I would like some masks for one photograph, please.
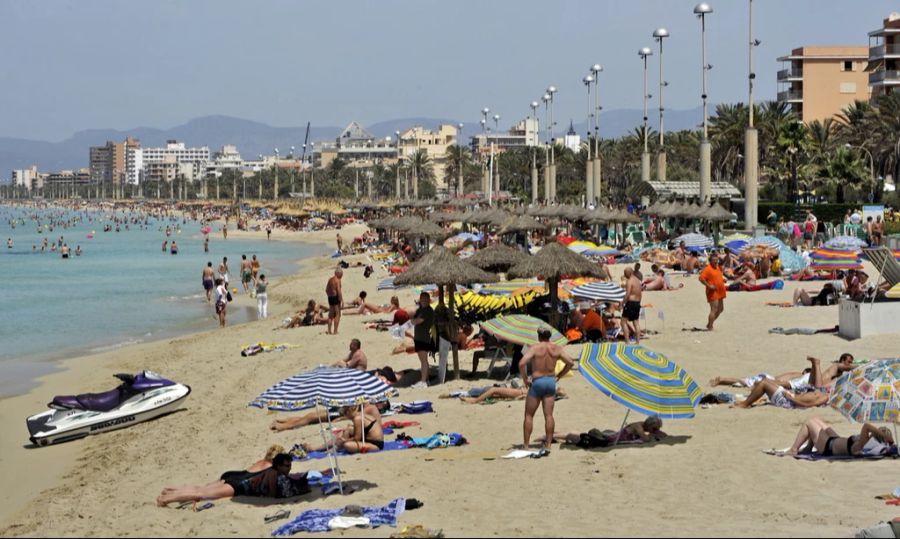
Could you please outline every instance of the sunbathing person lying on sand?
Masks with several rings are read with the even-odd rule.
[[[304,326],[309,326],[323,324],[327,323],[328,308],[317,304],[314,300],[309,300],[306,308],[292,316],[289,323],[284,328],[292,328]]]
[[[846,437],[842,437],[829,425],[819,418],[813,416],[802,425],[792,446],[787,452],[775,452],[780,456],[815,452],[823,457],[832,456],[850,456],[879,455],[885,453],[896,445],[891,431],[885,427],[880,428],[866,422],[862,427],[859,434]]]
[[[460,397],[461,401],[470,404],[479,404],[484,402],[489,399],[498,400],[518,400],[523,399],[527,396],[528,388],[523,386],[517,387],[490,387],[486,388],[477,396]],[[556,399],[565,398],[565,393],[561,388],[557,387],[556,394]]]
[[[663,424],[661,419],[657,417],[649,417],[643,421],[630,423],[620,431],[591,429],[588,433],[572,433],[560,434],[554,433],[553,439],[556,441],[587,448],[592,447],[603,447],[617,443],[645,443],[653,441],[658,441],[668,436],[661,428]]]
[[[379,451],[384,448],[384,434],[381,415],[375,405],[366,404],[361,414],[358,406],[343,407],[340,413],[354,424],[342,432],[335,444],[336,449],[342,449],[351,454]],[[305,443],[300,445],[308,452],[327,450],[327,445],[313,445]],[[365,434],[365,442],[362,441]]]
[[[801,393],[795,393],[787,390],[773,380],[765,379],[755,384],[746,400],[734,403],[733,407],[744,408],[751,408],[753,404],[766,395],[772,405],[788,409],[808,408],[821,406],[827,403],[829,396],[827,392],[818,390]]]
[[[821,359],[810,357],[806,358],[812,363],[812,367],[800,372],[787,372],[774,377],[770,374],[764,373],[743,378],[715,377],[708,382],[711,387],[720,386],[752,387],[762,380],[772,380],[785,389],[796,391],[807,390],[813,388],[821,388],[830,387],[843,373],[853,369],[854,355],[847,353],[843,353],[838,360],[824,369],[821,368]]]
[[[326,410],[312,411],[303,415],[280,419],[276,419],[270,426],[270,430],[277,431],[283,431],[321,423],[328,423],[330,415],[332,423],[343,421],[349,421],[349,417],[343,416],[339,408],[330,408]],[[375,371],[368,371],[384,382],[390,384],[397,383],[397,376],[389,366]],[[374,404],[378,411],[386,411],[390,409],[390,401],[385,401]]]
[[[659,269],[653,278],[646,279],[642,284],[643,291],[662,291],[675,290],[684,286],[682,282],[679,287],[675,288],[669,286],[665,278],[665,272],[663,269]]]
[[[288,498],[309,492],[309,487],[304,474],[290,474],[292,463],[292,456],[283,452],[273,457],[271,467],[255,472],[250,471],[224,474],[229,476],[226,479],[206,485],[196,486],[166,487],[157,499],[157,506],[164,507],[173,502],[193,502],[211,499],[228,498],[235,496],[249,496],[275,498]]]
[[[287,453],[283,446],[275,444],[270,446],[263,458],[253,464],[245,470],[237,471],[230,471],[223,473],[220,479],[203,487],[212,487],[216,485],[222,485],[227,478],[234,477],[239,474],[253,473],[265,470],[272,467],[272,462],[275,456],[282,453]],[[182,485],[180,486],[168,487],[164,488],[163,493],[174,490],[191,488],[191,485]]]
[[[825,306],[830,304],[829,300],[833,300],[838,294],[832,283],[826,283],[821,290],[811,292],[801,287],[796,289],[793,294],[793,305],[814,306]]]
[[[350,311],[343,314],[354,315],[361,315],[382,313],[383,308],[366,302],[367,292],[361,291],[358,297],[349,304],[345,305],[342,309]]]

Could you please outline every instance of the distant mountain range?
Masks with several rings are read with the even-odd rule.
[[[271,154],[276,147],[285,156],[293,145],[299,154],[307,127],[275,127],[259,122],[221,115],[196,118],[169,129],[140,127],[128,130],[92,129],[76,132],[71,138],[58,142],[39,141],[0,136],[0,178],[9,179],[12,170],[37,165],[40,172],[78,169],[88,166],[90,146],[98,146],[110,141],[122,141],[127,135],[140,139],[142,146],[153,147],[165,145],[167,140],[177,140],[189,146],[207,146],[214,151],[226,144],[235,144],[244,158],[251,158],[260,154]],[[618,137],[629,133],[642,122],[642,111],[635,109],[620,109],[601,113],[601,135],[606,138]],[[376,137],[393,136],[396,131],[419,125],[431,130],[442,124],[457,124],[460,120],[441,118],[405,118],[385,121],[365,126]],[[695,128],[700,122],[700,107],[689,110],[668,110],[666,116],[666,129],[670,131]],[[311,126],[310,141],[334,141],[344,126]],[[480,122],[463,120],[465,138],[475,133]],[[556,135],[563,134],[568,130],[569,119],[561,118],[557,123]],[[575,131],[584,137],[586,122],[574,123]],[[657,122],[651,120],[651,125],[655,127]]]

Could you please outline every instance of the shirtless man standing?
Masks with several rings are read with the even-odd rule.
[[[227,263],[227,257],[223,257],[222,263],[219,266],[218,270],[219,276],[222,280],[225,287],[227,289],[229,285],[229,269]]]
[[[334,271],[334,276],[328,280],[325,291],[328,299],[329,308],[328,325],[326,334],[337,334],[341,315],[341,308],[343,304],[343,298],[342,294],[341,279],[344,272],[339,268]]]
[[[624,274],[627,280],[625,301],[622,314],[623,321],[622,328],[626,344],[630,342],[630,337],[632,330],[634,333],[635,343],[640,345],[640,332],[639,319],[641,307],[642,291],[641,282],[634,273],[633,268],[626,268]]]
[[[214,272],[212,266],[212,262],[208,261],[207,266],[203,269],[202,278],[202,283],[205,290],[208,303],[212,302],[212,292],[215,286],[214,283]]]
[[[250,285],[252,273],[250,261],[247,259],[246,254],[242,254],[242,258],[240,268],[240,273],[242,286],[245,293],[250,292]]]
[[[538,344],[531,346],[529,350],[520,361],[519,366],[520,375],[529,389],[526,399],[525,414],[523,427],[524,435],[524,448],[528,449],[533,428],[534,416],[539,404],[541,404],[545,420],[546,441],[538,456],[548,456],[553,438],[555,423],[553,416],[557,381],[568,373],[574,365],[574,361],[566,355],[564,349],[560,346],[550,343],[551,331],[547,328],[540,328],[538,332]],[[555,370],[557,360],[561,360],[566,364],[557,377]],[[531,380],[527,376],[527,367],[529,363],[533,363]]]
[[[338,361],[332,366],[336,367],[356,369],[362,371],[366,371],[367,367],[367,356],[361,351],[361,341],[355,338],[350,341],[350,352],[347,359]]]

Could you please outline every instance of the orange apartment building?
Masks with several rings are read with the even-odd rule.
[[[833,117],[857,100],[868,101],[870,96],[869,81],[870,77],[866,70],[870,52],[866,46],[808,46],[794,49],[790,55],[778,58],[783,67],[778,73],[777,80],[779,88],[778,101],[789,104],[791,109],[804,123]]]

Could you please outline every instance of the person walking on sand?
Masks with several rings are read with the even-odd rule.
[[[208,303],[212,301],[212,293],[215,287],[214,271],[212,267],[212,262],[210,260],[207,265],[203,270],[202,275],[202,284],[205,290]]]
[[[340,254],[341,253],[343,252],[342,247],[343,249],[343,239],[340,234],[341,233],[337,233],[336,238],[337,250]]]
[[[642,295],[642,285],[641,281],[635,274],[632,268],[627,268],[623,271],[626,278],[626,295],[622,315],[623,320],[622,327],[625,342],[629,343],[632,330],[635,340],[635,344],[639,345],[641,332],[639,323]]]
[[[267,319],[267,289],[268,283],[263,273],[256,282],[255,287],[255,292],[257,301],[258,313],[258,319]]]
[[[563,348],[550,342],[551,332],[549,328],[542,327],[538,332],[539,343],[532,346],[520,361],[519,366],[520,375],[529,389],[526,399],[525,414],[523,425],[524,442],[523,449],[528,449],[533,428],[533,419],[540,403],[545,420],[545,429],[546,435],[544,446],[536,456],[540,457],[549,455],[555,427],[555,421],[553,415],[558,380],[565,376],[574,366],[574,362],[565,352]],[[557,360],[563,361],[565,365],[558,375],[554,374]],[[527,378],[527,366],[532,363],[532,379]]]
[[[727,294],[724,276],[718,262],[718,254],[712,253],[709,258],[709,263],[705,269],[700,273],[699,280],[706,288],[706,295],[710,308],[707,327],[707,331],[713,331],[715,322],[724,310],[724,300]]]
[[[436,350],[434,344],[435,340],[432,331],[435,327],[435,312],[431,306],[431,298],[428,292],[422,292],[420,295],[416,312],[411,322],[414,327],[414,349],[420,361],[421,369],[421,380],[412,386],[413,389],[428,388],[428,376],[429,372],[428,355]]]
[[[327,282],[325,291],[328,299],[329,310],[327,334],[337,335],[341,316],[341,308],[343,304],[343,299],[341,283],[341,279],[343,275],[343,270],[339,268],[335,270],[334,274]]]
[[[225,327],[226,317],[226,312],[229,292],[223,280],[220,278],[215,281],[216,286],[215,311],[219,320],[220,327]]]
[[[260,269],[260,263],[258,260],[256,255],[254,254],[250,263],[251,272],[251,276],[254,287],[257,282]]]

